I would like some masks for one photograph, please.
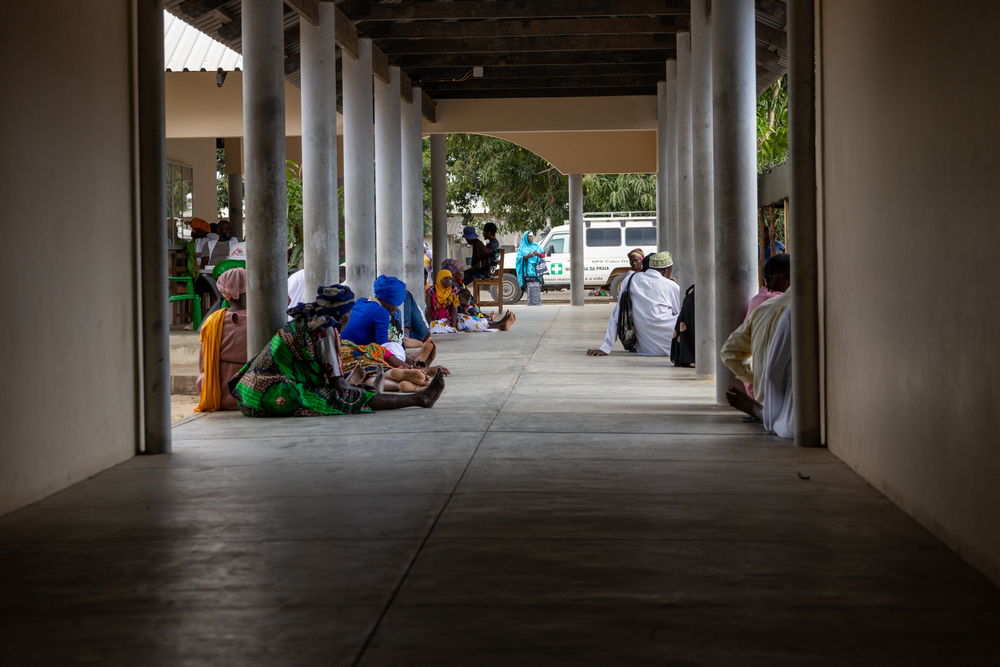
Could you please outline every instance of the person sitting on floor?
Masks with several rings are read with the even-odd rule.
[[[673,262],[670,253],[665,251],[649,255],[649,269],[643,272],[630,275],[622,286],[620,296],[609,318],[605,339],[600,348],[587,350],[588,356],[605,356],[612,351],[616,338],[623,338],[623,346],[631,330],[635,336],[635,352],[642,356],[669,356],[675,323],[680,311],[680,289],[671,277]]]
[[[346,414],[413,407],[432,407],[444,389],[444,374],[439,374],[422,390],[414,393],[394,394],[381,393],[381,382],[376,382],[374,388],[360,388],[351,384],[342,375],[339,328],[354,305],[354,294],[343,284],[319,288],[315,302],[297,305],[289,309],[293,319],[278,331],[264,347],[229,383],[244,416],[256,417],[312,416]]]
[[[464,288],[459,291],[457,295],[459,303],[458,306],[459,326],[460,330],[471,330],[462,328],[464,318],[471,318],[477,320],[485,320],[488,324],[488,328],[505,331],[511,327],[516,319],[516,317],[512,311],[508,310],[499,321],[494,321],[485,315],[474,302],[471,293],[468,289]]]
[[[794,410],[792,376],[791,307],[786,307],[779,318],[768,346],[767,357],[759,383],[763,385],[765,399],[763,404],[732,387],[726,394],[727,399],[734,408],[744,412],[755,420],[763,423],[765,430],[780,437],[788,439],[794,438]]]
[[[683,300],[674,331],[674,336],[671,347],[671,361],[678,367],[695,367],[695,352],[696,348],[695,331],[695,285],[692,284],[688,289]]]
[[[430,367],[436,352],[436,347],[432,339],[428,338],[423,341],[406,338],[397,323],[393,321],[392,315],[406,299],[406,288],[404,283],[397,278],[391,276],[379,275],[373,283],[375,300],[360,299],[355,306],[352,315],[343,332],[343,338],[361,346],[374,343],[384,347],[390,353],[385,359],[396,368],[409,368],[413,365],[420,367]],[[447,369],[441,368],[447,375]]]
[[[425,294],[426,309],[425,314],[431,333],[454,333],[458,331],[458,308],[459,302],[457,294],[453,289],[453,272],[445,267],[439,270],[433,287],[428,287]]]
[[[765,404],[766,392],[763,383],[757,382],[757,375],[762,372],[767,360],[768,349],[779,319],[791,302],[790,287],[786,292],[761,303],[739,327],[733,331],[721,347],[720,356],[725,366],[731,370],[738,380],[753,387],[753,399],[760,404]],[[741,398],[735,394],[747,394],[742,387],[730,386],[727,392],[727,401],[739,409],[733,402]]]
[[[220,410],[235,410],[239,408],[236,400],[229,392],[227,382],[247,363],[246,271],[242,268],[235,268],[222,273],[217,282],[217,287],[223,298],[229,301],[228,309],[215,311],[203,323],[200,330],[199,374],[196,384],[200,397],[195,412],[210,412]]]
[[[755,308],[764,302],[785,292],[790,285],[790,255],[783,253],[775,255],[766,261],[763,268],[764,285],[760,289],[750,300],[744,319],[748,318]]]

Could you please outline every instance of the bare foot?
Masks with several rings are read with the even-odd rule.
[[[406,393],[413,393],[418,391],[419,387],[413,383],[407,380],[403,380],[398,382],[398,391]]]
[[[427,384],[427,379],[424,370],[418,369],[392,369],[390,372],[390,378],[399,381],[407,381],[415,384],[422,385]]]
[[[438,375],[439,373],[447,376],[451,374],[450,370],[443,366],[435,366],[427,367],[425,371],[427,375],[432,377]]]
[[[726,392],[726,398],[728,403],[736,409],[750,416],[762,421],[762,409],[759,403],[758,403],[742,391],[731,385]]]
[[[607,356],[607,353],[599,349],[588,349],[586,352],[587,356]]]
[[[514,318],[513,314],[508,310],[506,314],[498,323],[497,321],[496,325],[499,330],[506,331],[510,329],[514,322]]]
[[[415,396],[421,399],[420,406],[429,408],[434,405],[444,390],[445,384],[443,373],[437,373],[427,387],[417,393]]]

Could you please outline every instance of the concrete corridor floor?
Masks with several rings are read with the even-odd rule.
[[[136,458],[0,520],[0,665],[91,663],[105,665],[632,665],[1000,665],[1000,595],[996,588],[825,450],[797,449],[713,405],[713,386],[662,360],[626,355],[587,359],[583,350],[600,343],[610,306],[516,308],[519,318],[513,332],[442,337],[440,360],[454,372],[436,409],[329,418],[250,420],[233,413],[199,416],[175,427],[173,455]]]

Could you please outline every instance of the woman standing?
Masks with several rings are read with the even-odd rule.
[[[534,242],[534,233],[529,231],[524,233],[517,251],[516,262],[516,273],[518,282],[522,288],[526,290],[528,295],[528,306],[536,306],[541,305],[541,286],[543,282],[542,276],[538,275],[536,269],[539,259],[545,257],[540,245]]]

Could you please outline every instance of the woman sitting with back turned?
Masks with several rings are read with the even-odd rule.
[[[229,383],[244,416],[256,417],[307,416],[345,414],[412,407],[432,407],[444,389],[444,374],[438,374],[424,390],[410,394],[380,394],[380,382],[371,390],[359,388],[349,383],[342,375],[338,328],[347,320],[354,303],[354,294],[343,284],[319,288],[316,302],[298,305],[288,310],[293,319],[275,334],[265,347]]]
[[[429,375],[436,374],[439,370],[448,375],[448,370],[442,367],[434,367],[430,366],[436,353],[435,343],[429,338],[423,341],[404,337],[397,323],[393,322],[392,313],[396,311],[406,298],[405,284],[397,278],[391,276],[379,275],[373,285],[375,300],[360,299],[353,310],[351,318],[344,330],[342,337],[360,346],[368,345],[373,343],[384,347],[389,353],[384,360],[396,368],[408,368],[412,366],[426,368]]]
[[[227,386],[229,379],[238,372],[247,361],[246,272],[244,268],[233,268],[221,274],[216,284],[221,296],[229,302],[229,309],[215,311],[203,322],[200,331],[199,374],[196,385],[201,396],[195,412],[208,412],[220,410],[235,410],[239,408],[236,400],[230,393]]]

